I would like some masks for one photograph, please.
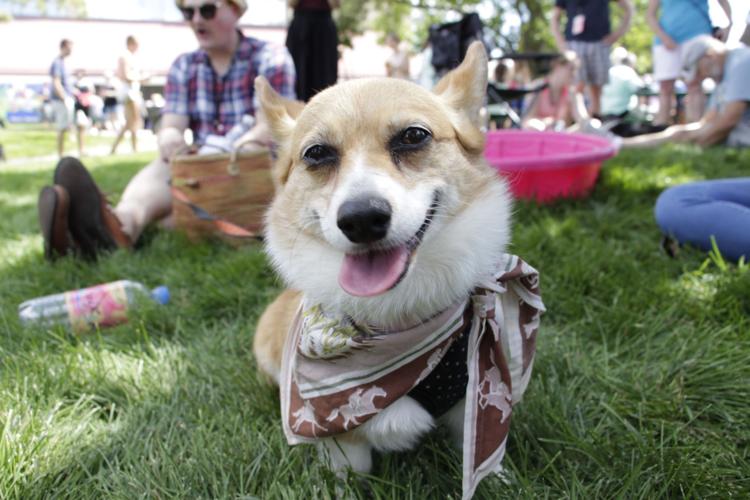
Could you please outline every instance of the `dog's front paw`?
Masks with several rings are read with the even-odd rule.
[[[357,432],[364,435],[369,442],[379,451],[404,451],[414,448],[422,436],[434,428],[435,422],[433,418],[420,404],[410,397],[405,396],[397,400],[359,428]]]
[[[319,448],[320,455],[328,464],[338,477],[344,479],[348,468],[359,473],[370,473],[372,466],[371,445],[364,440],[356,438],[350,434],[347,434],[336,437],[323,439]]]

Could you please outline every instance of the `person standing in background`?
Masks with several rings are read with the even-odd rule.
[[[432,46],[428,37],[419,55],[421,61],[416,81],[421,86],[431,90],[437,81],[437,74],[431,62],[432,56]]]
[[[680,76],[682,55],[686,42],[698,36],[712,34],[712,24],[709,14],[708,0],[649,0],[646,16],[646,20],[656,35],[653,46],[654,79],[659,82],[659,109],[653,125],[670,125],[675,91],[675,80]],[[689,123],[698,121],[703,114],[706,100],[700,81],[687,84],[687,99],[685,120]],[[731,8],[728,0],[718,0],[720,5],[731,22]],[[718,30],[716,37],[725,42],[732,24],[727,28]]]
[[[74,119],[78,141],[79,158],[84,156],[85,143],[85,139],[87,131],[91,126],[91,103],[90,99],[94,87],[92,82],[85,76],[85,71],[80,69],[75,72],[76,82],[74,88]]]
[[[58,156],[62,158],[64,151],[64,146],[66,133],[73,123],[75,112],[75,106],[74,91],[71,76],[65,66],[65,60],[72,52],[72,41],[64,38],[60,43],[59,47],[60,53],[53,61],[50,68],[50,76],[52,80],[50,97],[54,115],[57,132],[57,146]],[[82,144],[80,135],[78,138],[79,156],[81,153]]]
[[[402,47],[400,37],[394,33],[389,33],[386,37],[386,45],[393,50],[391,56],[387,59],[385,64],[386,68],[386,76],[403,79],[410,80],[410,62],[408,52]]]
[[[740,39],[741,42],[747,45],[750,45],[750,11],[746,19],[746,26],[744,31]]]
[[[336,26],[332,17],[332,10],[338,8],[341,0],[288,0],[288,5],[295,10],[287,35],[286,45],[293,59],[296,72],[296,89],[297,98],[306,102],[318,92],[336,83],[338,76],[338,39]]]
[[[617,30],[611,31],[609,0],[555,0],[551,21],[551,30],[559,52],[563,53],[567,50],[575,51],[580,62],[578,90],[581,94],[587,86],[589,93],[589,114],[597,118],[601,111],[601,89],[608,81],[608,73],[610,65],[610,47],[628,31],[633,13],[632,0],[616,0],[623,12],[623,17]],[[566,15],[564,35],[560,28],[560,18],[564,11]]]
[[[121,92],[125,118],[125,123],[119,132],[112,146],[111,154],[115,154],[117,147],[128,130],[131,135],[132,152],[137,152],[137,133],[141,126],[141,111],[142,103],[141,84],[146,78],[141,69],[136,53],[138,49],[138,41],[132,36],[128,36],[126,40],[126,51],[118,60],[116,75],[121,82]]]

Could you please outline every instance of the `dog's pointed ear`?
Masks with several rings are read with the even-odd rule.
[[[456,113],[456,120],[454,126],[461,142],[470,151],[482,150],[484,143],[484,138],[481,132],[480,110],[484,104],[487,88],[487,73],[488,59],[483,43],[476,41],[469,46],[465,58],[459,66],[447,74],[438,82],[433,91],[441,99]]]
[[[259,75],[255,80],[254,85],[256,94],[260,103],[261,111],[267,121],[272,134],[275,140],[279,143],[283,143],[290,137],[296,123],[296,119],[302,111],[304,107],[304,103],[282,97],[271,86],[265,77]]]
[[[257,115],[259,125],[265,123],[277,145],[277,158],[272,168],[272,176],[277,192],[286,183],[291,167],[291,160],[289,155],[290,139],[296,123],[296,119],[301,113],[305,106],[303,102],[287,99],[276,93],[264,76],[258,76],[255,80],[254,84],[256,95],[260,104],[260,109]]]

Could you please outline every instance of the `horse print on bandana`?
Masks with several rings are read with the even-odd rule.
[[[539,316],[545,310],[539,294],[538,273],[516,256],[506,255],[493,280],[478,288],[472,296],[415,327],[397,332],[353,325],[347,318],[340,318],[338,324],[317,305],[303,304],[293,324],[284,352],[281,377],[282,411],[286,436],[291,445],[351,431],[409,392],[437,367],[453,342],[463,334],[469,334],[467,358],[469,381],[466,388],[466,412],[464,432],[464,491],[473,491],[477,484],[487,473],[497,470],[504,454],[513,403],[519,400],[527,385],[533,362]],[[332,349],[309,349],[313,345],[335,345],[335,358],[331,358]],[[316,336],[314,342],[305,337]]]

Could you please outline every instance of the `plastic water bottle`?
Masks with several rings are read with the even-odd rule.
[[[149,297],[158,303],[165,304],[169,301],[169,292],[167,286],[160,286],[150,290],[140,283],[127,280],[122,280],[91,287],[50,295],[29,300],[19,305],[19,316],[22,324],[35,324],[47,326],[61,324],[78,333],[98,327],[107,327],[127,322],[129,310],[138,303],[140,298]]]

